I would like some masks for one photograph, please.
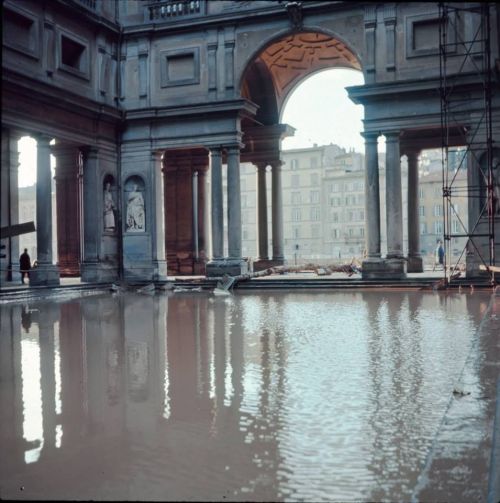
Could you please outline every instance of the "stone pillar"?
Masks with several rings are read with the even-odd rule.
[[[152,260],[153,268],[152,281],[167,280],[167,267],[165,245],[165,232],[166,222],[164,210],[164,186],[162,162],[163,152],[151,152],[152,172],[152,195],[153,199],[152,204],[154,219],[153,218],[152,241]]]
[[[259,261],[268,261],[269,257],[268,250],[268,230],[267,207],[266,169],[267,165],[268,164],[262,163],[257,165],[257,210],[258,232],[258,253]]]
[[[212,246],[212,260],[222,259],[223,255],[223,198],[222,175],[222,155],[220,149],[215,148],[210,150],[211,187],[211,224]]]
[[[57,161],[56,166],[56,175],[57,221],[57,231],[58,263],[61,276],[80,276],[80,245],[79,182],[78,177],[79,149],[74,146],[56,144],[51,150]]]
[[[381,233],[380,210],[380,191],[378,153],[377,148],[378,133],[364,133],[365,143],[365,228],[366,258],[363,260],[362,275],[364,279],[369,279],[383,275],[383,261],[381,258]]]
[[[387,233],[387,257],[385,262],[386,268],[386,276],[394,278],[405,277],[406,269],[406,262],[403,256],[403,226],[402,203],[401,168],[399,142],[399,132],[391,132],[385,133],[386,139],[386,211]]]
[[[408,162],[408,255],[407,272],[423,272],[423,263],[420,251],[420,233],[419,210],[419,187],[418,164],[418,159],[419,151],[415,150],[407,150],[406,154]]]
[[[98,218],[100,218],[96,201],[97,194],[101,193],[100,187],[97,182],[98,160],[98,150],[94,147],[90,147],[85,150],[84,155],[83,178],[83,258],[81,268],[81,279],[85,282],[93,282],[98,281],[98,249],[99,231]]]
[[[227,195],[228,207],[227,211],[228,217],[228,255],[230,259],[241,259],[242,240],[241,217],[240,169],[240,155],[239,146],[227,148]]]
[[[32,269],[30,273],[30,284],[37,285],[58,285],[60,282],[58,267],[53,264],[52,241],[52,182],[50,162],[50,144],[51,138],[40,134],[37,138],[37,176],[36,199],[37,241],[37,267]]]
[[[272,260],[275,265],[279,265],[284,263],[284,252],[283,229],[283,206],[282,191],[281,170],[282,162],[278,160],[271,163],[272,171],[272,245],[273,255]]]
[[[19,137],[11,131],[7,129],[2,129],[1,171],[0,196],[0,203],[1,207],[0,218],[1,227],[5,227],[18,224],[19,220],[18,161],[19,154],[17,145]],[[0,254],[5,256],[5,258],[0,258],[0,277],[3,284],[3,280],[20,282],[21,278],[19,270],[19,236],[12,236],[1,240],[1,245],[5,247],[1,249]]]

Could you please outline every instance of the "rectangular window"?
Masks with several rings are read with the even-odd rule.
[[[299,175],[292,175],[291,178],[291,184],[292,188],[298,188],[299,186]]]
[[[452,232],[455,233],[455,234],[460,232],[461,228],[461,226],[458,220],[452,220]]]
[[[317,159],[316,157],[312,157],[310,161],[311,168],[316,168],[318,163],[317,164]]]
[[[339,216],[337,212],[332,212],[331,215],[331,221],[336,222],[340,221],[339,220]]]
[[[314,204],[318,204],[320,199],[320,192],[316,190],[317,191],[310,191],[310,203]]]
[[[434,224],[434,233],[438,235],[442,234],[443,230],[443,226],[442,221],[435,221]]]
[[[443,206],[438,204],[439,205],[434,205],[434,216],[438,217],[443,215],[442,214]]]
[[[359,230],[359,234],[362,238],[363,236],[364,238],[365,230],[362,226]]]
[[[292,211],[292,221],[296,221],[295,222],[301,221],[301,212],[300,208],[293,208]]]
[[[352,236],[350,237],[354,236],[354,230],[353,228],[349,228],[349,236]]]
[[[425,207],[423,206],[419,206],[419,216],[425,216]]]
[[[311,176],[311,184],[312,186],[316,186],[319,185],[319,175],[316,173],[312,173]]]
[[[297,170],[299,167],[299,163],[298,159],[292,159],[290,163],[291,169],[292,170]]]
[[[312,225],[311,228],[311,234],[312,238],[319,238],[320,236],[320,226],[318,225]]]
[[[338,183],[333,183],[333,192],[338,192],[340,191],[340,187]]]
[[[320,208],[318,207],[311,207],[311,220],[314,221],[319,221],[320,219]]]
[[[294,227],[293,230],[293,236],[295,240],[299,239],[300,237],[300,228],[298,227]]]
[[[301,193],[299,192],[292,192],[291,196],[291,200],[292,204],[300,204],[301,202]]]
[[[241,198],[241,207],[244,208],[247,206],[247,195],[242,195]]]
[[[63,65],[67,66],[79,71],[84,71],[83,62],[84,64],[84,58],[86,47],[83,45],[61,34],[61,61]]]
[[[427,234],[427,226],[425,222],[421,222],[420,225],[420,234],[423,235]]]
[[[333,239],[339,239],[340,237],[340,230],[336,228],[333,228],[332,230],[332,234],[331,234]]]
[[[359,219],[360,221],[364,221],[364,210],[360,210],[359,213]]]
[[[419,197],[420,199],[424,198],[424,191],[422,187],[419,187]]]

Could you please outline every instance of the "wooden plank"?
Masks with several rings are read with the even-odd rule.
[[[28,233],[35,232],[35,226],[33,221],[23,223],[0,228],[0,239],[3,239]]]
[[[486,266],[482,264],[479,267],[479,269],[483,271],[487,271],[488,269],[493,272],[500,272],[500,267],[498,266]]]

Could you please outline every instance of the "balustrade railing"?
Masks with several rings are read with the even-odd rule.
[[[160,1],[147,5],[148,13],[150,21],[159,21],[164,19],[167,20],[177,18],[183,18],[203,14],[203,0],[166,0]]]

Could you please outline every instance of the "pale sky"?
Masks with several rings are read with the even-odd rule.
[[[362,120],[363,116],[363,106],[355,105],[348,97],[345,87],[363,84],[363,77],[360,71],[341,69],[332,69],[319,72],[304,81],[293,91],[285,105],[281,121],[296,128],[296,132],[294,137],[284,139],[281,146],[284,150],[296,148],[312,147],[314,143],[321,145],[333,143],[347,149],[353,148],[358,152],[364,153],[364,142],[359,133],[363,130]],[[25,136],[19,143],[19,154],[19,187],[29,186],[36,182],[36,141]],[[53,169],[55,159],[51,156],[51,163]]]

